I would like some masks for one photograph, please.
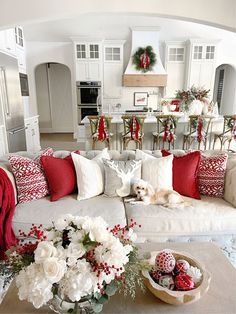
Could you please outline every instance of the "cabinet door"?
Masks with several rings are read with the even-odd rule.
[[[94,44],[90,43],[92,44],[88,44],[88,58],[92,60],[98,60],[100,57],[99,44]]]
[[[12,29],[9,29],[5,31],[5,45],[6,51],[12,54],[15,54],[16,53],[15,36],[15,31],[12,27]]]
[[[26,65],[25,54],[24,49],[17,47],[16,48],[16,53],[18,61],[19,72],[27,74],[26,73]]]
[[[93,81],[100,81],[101,79],[100,62],[89,62],[88,65],[88,80]]]
[[[121,97],[122,85],[122,81],[123,67],[122,63],[113,63],[107,62],[109,63],[104,63],[104,91],[103,89],[104,94],[104,98],[119,98]]]
[[[8,153],[7,137],[6,132],[5,126],[0,126],[0,156],[1,156]]]
[[[33,151],[34,146],[33,141],[33,134],[32,127],[30,122],[28,122],[25,124],[26,130],[25,128],[26,142],[27,151]]]
[[[88,62],[83,62],[79,61],[81,62],[77,62],[76,67],[76,80],[79,81],[87,81],[88,79]]]
[[[34,151],[39,151],[41,148],[40,144],[40,140],[39,127],[38,118],[34,118],[36,119],[32,122],[32,127],[33,139],[33,143]]]
[[[82,43],[80,44],[76,44],[76,58],[79,60],[85,60],[87,57],[87,53],[86,44],[82,44]]]

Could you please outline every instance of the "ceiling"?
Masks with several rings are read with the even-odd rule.
[[[131,34],[130,28],[136,26],[160,26],[160,40],[185,40],[191,38],[197,38],[218,39],[225,38],[225,36],[236,40],[236,34],[231,32],[220,29],[214,27],[201,24],[173,19],[163,18],[149,15],[135,14],[111,14],[101,13],[93,14],[92,13],[82,15],[76,18],[66,19],[29,24],[24,26],[24,34],[26,41],[42,41],[63,42],[70,41],[70,37],[86,37],[106,39],[129,39]]]

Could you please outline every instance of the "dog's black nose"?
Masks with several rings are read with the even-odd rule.
[[[140,191],[137,191],[138,194],[140,194]]]

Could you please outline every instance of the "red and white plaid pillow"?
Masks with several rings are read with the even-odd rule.
[[[227,158],[228,158],[227,154],[223,154],[221,155],[214,156],[208,157],[202,156],[201,159],[198,171],[199,191],[201,194],[210,196],[219,197],[223,197],[224,189],[224,181],[226,168]]]
[[[44,174],[40,160],[40,156],[52,156],[54,151],[50,148],[47,148],[37,157],[33,159],[17,155],[13,155],[9,156],[9,162],[11,166],[15,179],[17,188],[18,198],[18,202],[22,203],[41,198],[45,196],[49,193],[47,181]]]

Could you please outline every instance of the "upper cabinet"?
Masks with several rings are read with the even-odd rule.
[[[166,42],[165,45],[165,68],[168,75],[167,84],[165,93],[167,98],[168,97],[174,97],[176,93],[176,90],[181,89],[183,89],[185,84],[185,77],[186,55],[186,42]]]
[[[101,81],[102,79],[101,62],[102,62],[101,53],[101,43],[97,42],[74,42],[75,47],[75,51],[76,73],[76,80],[79,81]]]
[[[14,28],[13,28],[1,31],[0,32],[0,51],[1,51],[8,54],[15,56],[16,54],[16,49],[15,36],[15,32]]]
[[[189,87],[193,85],[198,86],[202,86],[206,88],[206,89],[210,89],[212,96],[215,74],[215,64],[217,49],[217,41],[208,41],[204,42],[200,41],[190,40],[188,44],[188,63],[186,75],[186,87]]]
[[[120,98],[122,95],[122,86],[123,64],[123,48],[125,41],[123,40],[109,40],[104,41],[103,48],[103,94],[104,98]]]
[[[24,40],[23,31],[22,27],[18,26],[16,27],[15,28],[15,35],[16,49],[16,53],[18,60],[19,72],[26,74],[26,64],[25,51],[25,47]]]

